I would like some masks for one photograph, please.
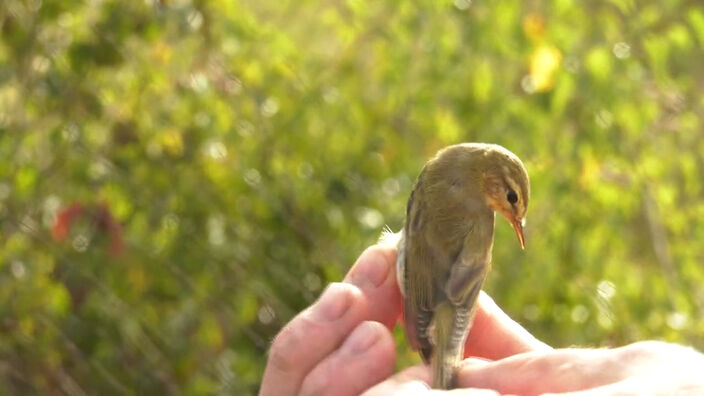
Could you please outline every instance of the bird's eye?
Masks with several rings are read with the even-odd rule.
[[[507,195],[507,199],[510,204],[515,204],[518,200],[517,194],[513,190],[509,190],[508,194]]]

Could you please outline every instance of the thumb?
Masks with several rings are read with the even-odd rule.
[[[465,357],[471,356],[494,360],[505,358],[516,354],[534,351],[540,351],[551,350],[549,346],[538,340],[520,325],[508,316],[493,300],[489,295],[482,291],[479,296],[477,304],[477,309],[472,327],[466,341],[465,350]]]
[[[502,394],[535,394],[569,392],[587,389],[619,381],[623,375],[619,360],[609,356],[610,350],[568,349],[559,350],[537,351],[515,355],[501,360],[490,362],[479,362],[475,359],[468,359],[463,362],[457,374],[457,383],[459,387],[469,387],[493,389]]]

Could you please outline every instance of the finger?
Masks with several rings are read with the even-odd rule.
[[[660,372],[659,375],[652,376],[647,378],[637,377],[630,378],[619,382],[582,391],[546,394],[546,396],[610,396],[633,395],[646,396],[669,395],[704,395],[704,384],[684,381],[681,378],[673,377],[677,379],[673,382],[668,381],[667,376]]]
[[[658,380],[654,381],[644,381],[640,378],[635,378],[590,389],[572,392],[556,393],[550,393],[542,396],[605,396],[628,395],[638,395],[642,396],[653,395],[676,394],[673,389],[664,389],[658,385]],[[693,389],[687,389],[694,391],[690,394],[703,394]]]
[[[428,366],[422,365],[418,365],[407,368],[364,392],[362,396],[384,396],[389,395],[418,396],[460,396],[464,395],[471,396],[496,396],[500,393],[490,389],[468,388],[449,390],[443,390],[431,389],[430,384],[432,376]]]
[[[368,319],[380,322],[390,329],[395,326],[401,311],[401,296],[397,285],[395,273],[396,249],[394,248],[375,245],[368,248],[364,251],[345,277],[344,282],[357,285],[370,303],[370,315]]]
[[[493,389],[501,393],[522,394],[540,394],[550,392],[566,392],[582,390],[617,382],[623,377],[623,361],[610,350],[566,349],[534,352],[517,355],[496,361],[479,364],[473,359],[464,360],[457,374],[457,383],[459,387],[473,387]]]
[[[300,395],[358,395],[366,389],[388,377],[393,373],[396,353],[393,338],[388,329],[378,322],[366,321],[357,326],[344,342],[341,347],[318,364],[306,377],[301,387]]]
[[[551,348],[537,339],[500,309],[493,300],[483,290],[479,296],[474,321],[465,345],[465,357],[473,356],[496,360],[517,354],[533,351],[550,350]]]
[[[430,394],[430,384],[432,376],[428,367],[423,365],[418,365],[407,368],[364,392],[364,396],[401,395],[405,396],[422,395],[426,395]]]
[[[294,318],[276,337],[272,344],[259,395],[293,395],[297,393],[304,378],[317,364],[336,349],[356,326],[367,318],[369,310],[367,301],[359,289],[353,285],[342,283],[334,283],[329,285],[317,302]]]
[[[465,388],[461,389],[456,389],[442,393],[442,395],[453,396],[500,396],[501,394],[494,390],[489,389],[471,388]]]

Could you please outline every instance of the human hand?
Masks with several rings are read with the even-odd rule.
[[[482,389],[488,395],[513,394],[526,395],[551,394],[582,396],[625,395],[704,395],[704,378],[701,371],[704,366],[704,355],[691,348],[657,341],[645,341],[613,349],[560,349],[529,352],[491,362],[466,358],[457,374],[458,387]]]
[[[426,390],[431,374],[426,366],[413,366],[392,377],[396,352],[390,331],[395,325],[401,313],[401,299],[396,282],[395,267],[396,249],[374,246],[364,252],[346,276],[344,282],[330,284],[318,301],[290,321],[273,341],[260,391],[261,396],[304,394],[356,395],[378,384],[371,392],[389,393],[415,389]],[[487,295],[481,293],[473,326],[464,350],[476,357],[487,359],[499,359],[525,352],[551,349],[536,339],[499,309]]]
[[[363,393],[368,396],[395,394],[436,394],[448,392],[454,394],[555,394],[589,396],[611,395],[704,394],[704,377],[699,373],[704,365],[704,356],[692,349],[667,343],[648,341],[614,349],[552,349],[537,340],[510,318],[485,294],[480,295],[474,323],[468,338],[465,351],[475,357],[464,360],[456,375],[459,388],[450,391],[428,390],[431,374],[428,368],[422,365],[410,367],[392,376],[395,357],[395,348],[390,332],[401,313],[401,299],[395,281],[395,249],[374,246],[365,251],[347,275],[344,282],[331,284],[317,302],[294,318],[279,334],[273,343],[259,395],[329,394],[350,395]]]

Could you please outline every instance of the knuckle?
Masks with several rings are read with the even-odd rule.
[[[335,375],[336,371],[329,363],[328,365],[324,365],[310,375],[305,379],[301,388],[301,395],[309,396],[331,394],[333,390],[333,384],[332,379]]]
[[[278,371],[284,373],[292,372],[296,366],[295,351],[301,340],[300,333],[292,326],[286,326],[275,338],[270,349],[269,364]]]

